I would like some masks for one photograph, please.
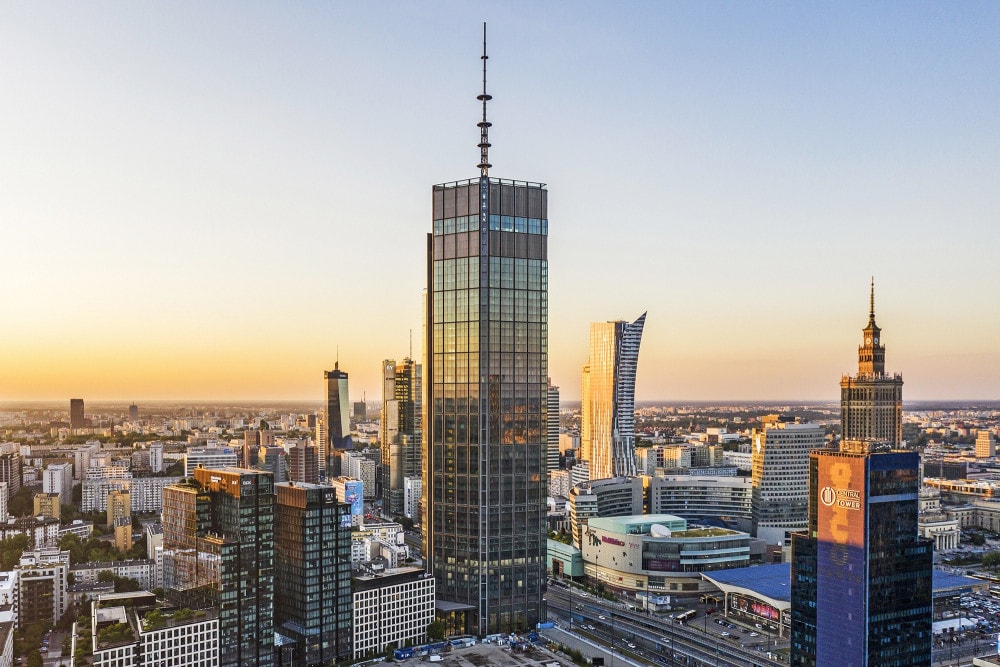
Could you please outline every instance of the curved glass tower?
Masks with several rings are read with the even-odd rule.
[[[581,433],[587,440],[582,446],[585,455],[589,456],[591,480],[636,475],[635,455],[634,396],[638,355],[646,312],[633,322],[615,321],[590,324],[590,354],[588,365],[584,367],[582,423]]]

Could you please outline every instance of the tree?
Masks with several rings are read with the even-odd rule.
[[[995,571],[1000,567],[1000,552],[996,551],[992,551],[983,555],[982,566],[985,568],[991,569]]]
[[[27,535],[20,534],[0,541],[0,570],[5,571],[11,570],[19,563],[22,553],[32,547],[32,539]]]
[[[9,498],[8,505],[8,514],[16,517],[33,515],[34,511],[33,490],[29,487],[23,486],[17,493]]]
[[[426,632],[428,639],[432,641],[439,641],[445,639],[446,626],[445,622],[440,620],[436,620],[428,625]]]

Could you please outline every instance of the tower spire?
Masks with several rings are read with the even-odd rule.
[[[486,24],[484,21],[483,28],[483,53],[481,57],[483,65],[483,88],[482,93],[476,98],[482,102],[482,120],[477,124],[481,131],[480,143],[478,144],[481,153],[480,162],[477,166],[481,171],[481,176],[486,177],[489,169],[492,165],[489,163],[488,152],[490,145],[488,138],[488,128],[491,127],[491,123],[487,121],[487,102],[493,98],[487,93],[486,84],[486,71],[488,58],[486,48]]]
[[[874,322],[875,317],[874,302],[874,277],[872,276],[871,280],[870,303],[870,322]]]

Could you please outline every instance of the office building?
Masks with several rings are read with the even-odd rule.
[[[288,451],[288,468],[290,481],[312,484],[319,483],[319,459],[318,448],[307,441],[297,441]]]
[[[901,450],[901,377],[884,373],[884,351],[874,319],[873,295],[869,323],[863,331],[865,344],[859,350],[859,375],[842,380],[842,424],[845,436],[839,451],[817,450],[810,453],[807,530],[792,535],[791,665],[805,667],[828,665],[898,667],[931,665],[933,540],[919,537],[920,456],[915,452]],[[847,436],[864,432],[867,437],[854,439]],[[867,405],[867,413],[857,405]]]
[[[405,477],[404,483],[403,515],[411,519],[420,517],[420,504],[422,501],[422,477]]]
[[[283,447],[275,446],[269,446],[265,447],[261,447],[259,464],[257,468],[271,473],[274,483],[283,483],[289,480],[288,474],[287,453]]]
[[[358,451],[347,451],[340,454],[342,476],[360,480],[362,481],[365,499],[374,499],[376,495],[376,473],[377,463]]]
[[[364,492],[363,483],[361,480],[347,477],[337,477],[328,480],[328,484],[335,490],[337,498],[341,501],[350,505],[350,512],[352,525],[357,526],[361,526],[364,519],[364,502],[363,504]]]
[[[434,185],[432,189],[433,230],[427,237],[427,284],[425,340],[425,442],[423,543],[428,570],[436,577],[437,597],[451,631],[479,635],[528,629],[547,617],[543,596],[546,562],[546,445],[548,321],[547,205],[548,193],[544,184],[489,177],[486,102],[489,98],[484,89],[480,167],[478,178]]]
[[[86,423],[84,407],[84,400],[81,398],[70,399],[70,429],[80,429],[85,427]]]
[[[274,630],[274,528],[275,494],[271,475],[265,472],[235,468],[218,469],[196,468],[193,481],[169,486],[163,490],[163,532],[164,588],[175,603],[195,609],[214,607],[219,609],[220,667],[241,667],[246,664],[267,667],[273,664]]]
[[[639,350],[646,312],[633,322],[617,321],[592,323],[590,329],[590,350],[588,363],[584,370],[582,403],[586,406],[582,412],[581,434],[589,440],[581,446],[590,464],[591,480],[636,475],[634,398],[636,373]]]
[[[325,665],[350,658],[352,596],[351,591],[351,525],[349,504],[338,502],[335,491],[331,487],[300,483],[275,484],[276,499],[275,514],[275,562],[278,582],[274,598],[275,631],[295,641],[295,665]]]
[[[221,468],[238,466],[239,454],[235,448],[231,447],[192,447],[184,454],[185,477],[192,477],[195,469],[200,467],[207,468]],[[256,467],[258,462],[254,462],[252,467]]]
[[[390,517],[404,514],[404,500],[405,480],[420,477],[422,473],[421,426],[422,412],[422,389],[421,366],[409,358],[404,358],[400,363],[386,359],[382,364],[382,378],[383,394],[380,427],[383,503],[383,513]]]
[[[324,379],[326,383],[326,401],[325,426],[327,439],[321,452],[326,460],[321,461],[321,465],[328,475],[339,474],[334,462],[335,454],[340,451],[352,449],[352,444],[350,432],[350,407],[348,385],[348,373],[339,370],[339,360],[332,371],[324,371]]]
[[[810,423],[790,423],[780,421],[776,414],[762,418],[762,428],[754,430],[751,437],[752,445],[753,523],[751,533],[771,545],[789,545],[791,532],[805,531],[807,524],[809,453],[825,445],[825,431],[822,426]]]
[[[792,535],[792,665],[812,667],[831,664],[866,666],[931,665],[932,619],[932,572],[933,540],[918,537],[919,456],[916,452],[871,450],[862,443],[847,443],[854,451],[817,451],[810,454],[809,531]]]
[[[70,463],[54,463],[47,466],[44,471],[42,492],[57,494],[60,498],[60,503],[65,504],[72,504],[73,476],[73,465]]]
[[[353,416],[356,421],[362,422],[367,420],[367,408],[366,401],[362,400],[353,402]]]
[[[885,373],[885,348],[881,340],[881,331],[875,322],[874,299],[874,285],[872,281],[869,320],[863,331],[863,345],[859,346],[858,374],[854,376],[844,375],[841,380],[841,439],[847,441],[881,442],[896,448],[902,444],[902,375]]]
[[[427,627],[435,620],[435,578],[416,566],[375,572],[369,570],[356,572],[353,582],[352,638],[353,652],[352,659],[358,660],[367,656],[375,657],[384,655],[387,646],[400,647],[419,644],[425,640]]]
[[[560,438],[559,427],[559,387],[550,384],[547,390],[546,438],[546,467],[547,471],[559,470],[559,442]]]
[[[745,477],[725,476],[670,475],[648,478],[649,511],[653,514],[670,514],[692,521],[714,519],[741,530],[749,529],[752,512],[752,481]]]
[[[139,410],[137,404],[131,403],[128,409],[129,411],[129,421],[136,422],[139,418]]]
[[[988,430],[978,430],[977,437],[975,444],[975,452],[976,458],[992,458],[996,456],[996,440],[992,432]]]

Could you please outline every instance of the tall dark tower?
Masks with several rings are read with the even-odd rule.
[[[885,348],[881,341],[881,331],[875,322],[874,301],[874,284],[872,280],[869,320],[863,331],[863,345],[859,347],[858,373],[854,376],[844,375],[841,380],[841,433],[843,441],[873,441],[887,444],[892,448],[902,446],[902,390],[903,380],[901,374],[886,374],[885,369]]]
[[[423,504],[424,549],[428,567],[435,577],[440,613],[447,610],[452,631],[482,634],[530,628],[547,617],[542,596],[545,586],[546,552],[547,286],[547,191],[544,184],[490,177],[486,79],[486,49],[484,24],[482,115],[480,127],[480,177],[432,187],[433,231],[427,238],[427,271]]]
[[[339,370],[339,359],[332,371],[324,371],[327,397],[325,419],[325,442],[321,443],[320,460],[321,469],[327,471],[327,478],[340,474],[340,452],[352,449],[350,422],[350,410],[348,386],[348,373]]]

